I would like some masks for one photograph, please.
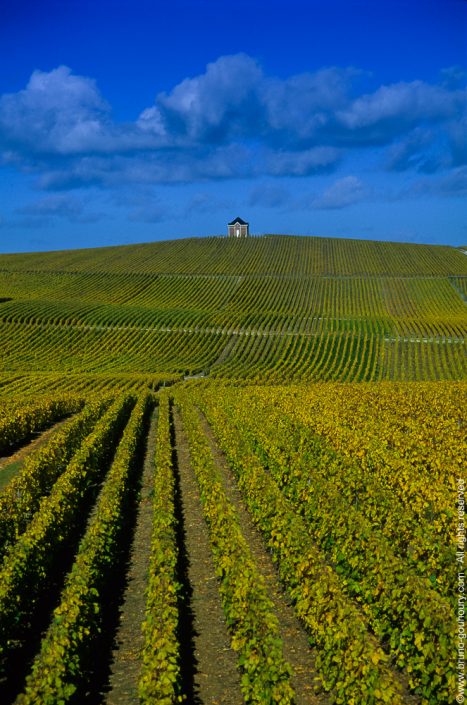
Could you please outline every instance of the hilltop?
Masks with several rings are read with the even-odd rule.
[[[467,261],[460,250],[448,246],[396,243],[377,241],[280,235],[269,235],[238,240],[224,237],[193,238],[129,245],[35,253],[0,255],[0,271],[51,271],[167,274],[286,275],[363,275],[367,274],[413,276],[467,275]]]
[[[305,380],[462,379],[465,375],[465,340],[467,280],[467,257],[458,249],[439,246],[278,235],[247,239],[201,238],[103,248],[0,256],[0,315],[3,373],[49,372],[206,374],[225,378],[277,381]]]

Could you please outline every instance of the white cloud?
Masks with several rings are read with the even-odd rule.
[[[350,69],[342,69],[334,67],[320,70],[312,74],[306,73],[283,80],[277,79],[267,79],[261,87],[261,101],[264,106],[266,123],[270,131],[278,131],[283,139],[285,132],[293,142],[308,140],[327,127],[330,122],[335,111],[348,105],[351,81],[356,72]]]
[[[431,85],[421,81],[414,81],[410,83],[401,82],[387,86],[382,86],[373,93],[358,98],[346,109],[338,112],[337,116],[342,125],[351,130],[366,128],[389,121],[395,129],[399,129],[406,125],[411,125],[420,121],[434,121],[452,118],[465,104],[466,92],[460,90],[450,91],[441,86]]]
[[[159,121],[162,113],[165,124],[169,126],[174,133],[181,133],[194,141],[205,140],[216,142],[221,141],[227,136],[248,132],[249,122],[257,110],[256,106],[258,89],[263,79],[262,71],[256,61],[245,54],[225,56],[208,65],[205,73],[194,78],[187,78],[175,87],[169,94],[161,93],[157,96],[156,103],[161,112],[152,114]]]
[[[167,183],[241,178],[268,175],[302,177],[335,170],[347,152],[376,144],[393,145],[388,164],[393,169],[434,170],[460,164],[466,152],[462,131],[454,125],[460,120],[465,100],[465,91],[419,81],[382,86],[373,93],[353,98],[351,92],[355,70],[332,67],[283,79],[266,76],[256,60],[245,54],[221,57],[207,66],[204,73],[182,81],[170,91],[157,95],[154,105],[146,107],[134,122],[118,123],[112,120],[110,107],[102,97],[94,80],[74,74],[64,65],[49,72],[35,71],[24,90],[0,96],[0,162],[39,175],[38,186],[43,189],[62,190],[92,185],[110,186],[123,183]],[[425,123],[436,123],[432,160],[422,159],[423,140],[410,135],[420,122],[425,130]]]
[[[59,153],[63,154],[78,153],[99,148],[106,137],[106,121],[110,109],[99,93],[94,81],[88,78],[73,75],[68,67],[62,66],[48,73],[39,71],[33,73],[25,89],[14,94],[6,94],[0,97],[0,130],[4,141],[10,144],[12,151],[26,149],[36,153]]]

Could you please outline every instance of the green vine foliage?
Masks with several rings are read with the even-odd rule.
[[[91,431],[99,417],[111,403],[111,397],[89,402],[81,412],[67,421],[62,429],[45,446],[26,458],[22,469],[8,484],[0,496],[0,558],[10,546],[23,533],[34,515],[42,498],[49,494],[55,482],[66,467],[73,455],[79,448],[83,440]]]
[[[100,420],[91,434],[86,439],[68,467],[55,484],[49,496],[43,498],[28,528],[12,546],[5,556],[0,571],[0,656],[8,650],[10,641],[14,638],[20,623],[27,619],[33,610],[38,596],[54,570],[54,561],[67,537],[85,517],[92,491],[102,477],[114,445],[121,433],[136,399],[131,395],[118,398]]]
[[[238,663],[242,674],[241,685],[245,702],[259,705],[266,702],[275,702],[287,705],[294,702],[294,692],[290,682],[291,670],[283,655],[278,621],[272,604],[267,595],[263,579],[255,565],[248,545],[242,534],[236,512],[226,495],[208,443],[203,433],[196,409],[182,393],[176,395],[176,403],[180,404],[183,415],[183,423],[189,440],[190,458],[199,485],[204,516],[209,528],[210,538],[216,572],[220,582],[220,594],[233,649],[239,653]]]
[[[171,705],[184,700],[182,691],[180,653],[178,637],[179,615],[178,607],[181,596],[181,588],[177,574],[178,552],[174,501],[175,485],[172,462],[169,398],[167,392],[161,392],[159,398],[158,420],[155,455],[155,467],[153,501],[153,524],[145,616],[142,627],[144,639],[142,658],[142,665],[138,686],[140,702],[144,705],[159,703],[163,705]]]
[[[133,410],[98,498],[95,511],[80,545],[76,559],[66,581],[59,606],[55,609],[50,626],[41,644],[41,649],[34,662],[23,694],[17,698],[18,705],[31,705],[39,702],[45,705],[70,702],[82,680],[82,661],[100,628],[100,617],[102,609],[101,595],[119,551],[119,540],[125,514],[123,510],[133,483],[133,474],[140,449],[150,405],[150,395],[145,395],[137,403]]]

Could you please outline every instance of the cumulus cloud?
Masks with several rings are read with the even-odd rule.
[[[159,112],[156,116],[156,124],[164,124],[165,133],[173,135],[181,134],[193,142],[224,143],[227,138],[241,137],[251,134],[251,126],[260,118],[261,110],[258,99],[259,88],[263,80],[262,70],[254,59],[244,54],[225,56],[208,65],[205,73],[192,79],[186,79],[179,84],[168,94],[162,93],[157,96],[156,102]]]
[[[34,71],[25,89],[13,94],[6,94],[0,97],[0,127],[1,141],[9,145],[10,150],[28,151],[34,153],[78,154],[91,150],[101,149],[106,137],[105,125],[110,109],[99,93],[93,80],[72,74],[69,68],[62,66],[49,72]]]
[[[309,145],[321,139],[328,129],[334,122],[334,115],[337,110],[342,109],[348,104],[352,80],[356,72],[351,69],[342,69],[334,67],[320,70],[312,74],[306,73],[283,80],[275,79],[267,79],[261,87],[260,94],[261,103],[264,107],[264,118],[270,141],[274,143],[298,145]]]
[[[35,71],[24,90],[0,96],[0,159],[11,166],[37,174],[39,188],[57,191],[97,185],[110,186],[126,183],[154,184],[267,176],[306,176],[334,171],[350,151],[379,144],[388,148],[387,167],[393,170],[413,169],[428,171],[461,164],[465,154],[464,136],[459,126],[466,95],[459,86],[460,72],[452,68],[437,85],[418,81],[381,86],[371,94],[355,95],[354,80],[359,71],[332,67],[279,79],[266,75],[258,62],[245,53],[221,57],[208,65],[203,73],[183,80],[171,90],[157,94],[154,104],[143,109],[133,122],[121,123],[115,121],[94,80],[73,74],[69,67],[61,66],[49,72]],[[430,155],[423,154],[428,146]]]
[[[189,183],[193,181],[219,180],[250,177],[257,173],[259,167],[255,164],[251,150],[241,144],[234,143],[211,150],[205,148],[178,150],[173,148],[160,151],[150,151],[142,153],[114,154],[107,157],[100,155],[83,159],[68,161],[64,164],[53,165],[39,177],[39,187],[48,190],[66,190],[91,185],[102,185],[106,187],[115,187],[124,184],[160,184]]]
[[[169,93],[161,93],[156,97],[155,105],[143,111],[136,124],[144,131],[165,140],[172,145],[189,144],[206,144],[213,145],[236,139],[253,139],[265,144],[296,147],[310,144],[330,121],[334,112],[347,104],[352,77],[358,72],[350,69],[329,68],[312,73],[305,73],[285,79],[276,79],[265,76],[257,61],[244,54],[221,57],[208,65],[205,73],[191,79],[185,79]]]
[[[452,119],[462,111],[465,105],[466,93],[463,89],[451,91],[442,86],[428,84],[421,81],[414,81],[409,83],[405,82],[380,87],[374,93],[362,96],[354,100],[346,109],[338,111],[336,115],[339,125],[348,131],[348,140],[357,133],[363,141],[384,143],[420,123],[432,123]]]
[[[46,162],[52,158],[84,158],[88,155],[122,153],[160,146],[153,136],[149,136],[135,124],[117,124],[112,121],[110,106],[101,95],[93,79],[73,74],[70,68],[61,66],[49,72],[34,71],[25,89],[16,93],[0,95],[0,147],[4,147],[3,156],[4,161],[13,161],[29,157],[42,159]]]

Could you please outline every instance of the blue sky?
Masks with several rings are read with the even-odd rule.
[[[238,214],[251,223],[251,231],[463,245],[467,244],[466,207],[467,184],[466,135],[467,2],[463,0],[342,0],[196,1],[106,0],[3,0],[0,9],[0,252],[86,247],[225,233],[226,223]]]

